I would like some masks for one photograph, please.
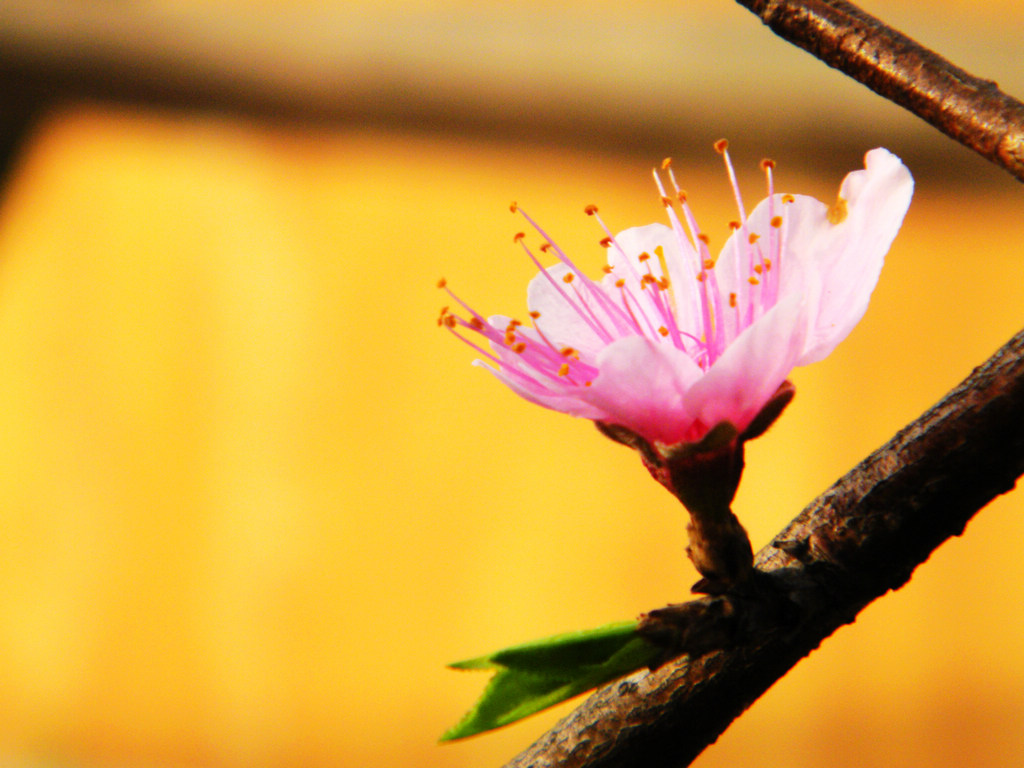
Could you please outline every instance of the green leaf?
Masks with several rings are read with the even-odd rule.
[[[480,699],[461,721],[442,736],[442,742],[463,738],[506,725],[647,666],[663,652],[636,634],[637,622],[630,621],[607,625],[596,629],[567,633],[504,649],[489,655],[451,664],[450,668],[464,670],[496,670]]]

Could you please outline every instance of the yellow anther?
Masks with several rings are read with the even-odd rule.
[[[667,170],[671,167],[672,163],[672,157],[667,157],[662,160],[661,166],[661,170]]]
[[[572,346],[567,346],[560,349],[559,352],[562,356],[567,357],[573,357],[578,359],[578,352]]]
[[[670,287],[670,282],[668,278],[664,276],[658,279],[657,284],[661,290],[666,290]]]
[[[754,272],[758,274],[758,275],[762,274],[763,268],[760,264],[756,264],[753,268]]]
[[[659,334],[663,336],[663,337],[667,337],[669,334],[669,330],[664,326],[660,326],[658,329]]]
[[[510,346],[514,345],[516,341],[516,337],[514,333],[506,332],[504,339],[506,343]]]
[[[529,312],[529,316],[534,320],[538,319],[541,315],[542,314],[538,311],[534,310]]]
[[[770,270],[772,266],[772,264],[771,259],[767,257],[763,259],[764,265],[765,270]]]
[[[638,259],[640,262],[644,262],[649,260],[651,257],[649,253],[645,251],[640,254],[639,253]]]
[[[589,204],[584,208],[584,212],[589,216],[592,216],[598,212],[598,207],[593,204]]]
[[[757,285],[761,282],[760,281],[756,276],[751,276],[748,278],[748,282],[752,285]]]
[[[716,152],[723,154],[728,148],[728,141],[725,139],[720,139],[715,141],[713,146]]]
[[[685,190],[679,190],[677,194],[678,199],[680,202],[685,204],[687,201],[687,194]]]
[[[663,196],[661,200],[664,207],[668,208],[672,206],[673,202],[671,198]]]
[[[605,265],[601,268],[605,274],[609,274],[613,272],[614,267],[611,265]]]
[[[696,279],[701,282],[705,281],[707,276],[706,272],[702,272],[697,275]]]
[[[625,284],[625,280],[620,278],[615,283],[616,287],[621,288],[623,288]]]
[[[770,225],[775,228],[781,228],[783,220],[781,216],[774,216],[770,221]]]
[[[729,305],[733,308],[737,306],[737,295],[734,291],[729,294]]]
[[[847,201],[841,197],[837,197],[835,204],[828,210],[827,217],[828,221],[833,225],[837,225],[847,218],[848,212]]]
[[[568,375],[569,371],[569,364],[563,363],[558,370],[558,375],[563,377]]]
[[[572,273],[568,273],[563,276],[562,281],[568,284],[572,283],[576,276]]]
[[[748,236],[748,241],[751,245],[755,243],[760,239],[760,235],[755,233],[750,233]]]
[[[525,350],[527,346],[525,342],[519,342],[512,346],[512,351],[518,354],[522,354]]]
[[[699,239],[706,246],[710,244],[710,239],[708,235],[704,233],[697,234],[698,241]]]
[[[702,265],[704,269],[713,269],[716,263],[716,260],[709,258],[704,260]]]
[[[786,204],[795,202],[795,197],[791,194],[786,193],[782,197],[782,203]]]

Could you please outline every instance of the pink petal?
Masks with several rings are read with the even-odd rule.
[[[728,421],[742,431],[786,379],[803,350],[808,328],[806,305],[799,295],[794,294],[786,297],[739,336],[705,374],[689,391],[685,399],[686,410],[695,415],[707,429],[723,421]]]
[[[686,354],[667,343],[657,343],[639,335],[612,342],[598,357],[600,372],[591,386],[586,388],[580,396],[606,414],[603,420],[629,428],[651,441],[676,442],[687,436],[693,421],[684,404],[684,394],[702,375],[700,368]]]
[[[496,369],[480,360],[475,360],[473,364],[486,369],[521,397],[530,402],[547,408],[574,416],[596,420],[605,420],[607,414],[599,408],[578,398],[578,389],[567,389],[561,392],[542,386],[531,385],[520,378],[501,370]]]

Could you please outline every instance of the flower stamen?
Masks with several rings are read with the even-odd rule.
[[[864,307],[888,242],[900,222],[875,215],[879,207],[908,205],[913,182],[898,159],[881,149],[868,154],[865,169],[841,189],[858,191],[850,200],[838,197],[825,218],[812,200],[774,192],[775,161],[761,160],[769,196],[747,216],[727,142],[719,141],[714,148],[722,155],[738,216],[728,224],[732,231],[718,258],[710,252],[710,238],[699,227],[668,157],[652,173],[671,228],[650,225],[613,235],[593,204],[582,209],[600,224],[609,263],[597,280],[589,278],[514,200],[509,206],[511,213],[522,215],[529,226],[513,237],[541,273],[530,286],[530,326],[506,317],[487,320],[449,289],[443,277],[436,284],[452,298],[437,316],[437,323],[476,351],[485,365],[516,392],[533,402],[634,432],[655,448],[699,441],[724,420],[743,433],[764,406],[761,393],[775,391],[782,375],[796,364],[820,359],[845,335],[856,318],[841,316],[846,306]],[[814,270],[819,250],[841,241],[833,258],[843,260],[842,269]],[[771,312],[771,322],[753,334],[745,332]],[[537,254],[550,254],[559,260],[548,268],[541,264]],[[831,299],[806,301],[793,292]],[[729,365],[715,367],[728,349]],[[703,375],[708,386],[690,390]],[[786,289],[786,305],[774,313]],[[875,218],[881,233],[869,231]],[[744,354],[756,365],[743,367]],[[530,246],[536,233],[543,242]]]

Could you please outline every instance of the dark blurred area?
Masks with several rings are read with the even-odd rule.
[[[6,161],[32,117],[48,105],[92,99],[135,106],[221,112],[252,120],[320,127],[352,125],[580,149],[607,154],[658,156],[666,147],[712,143],[725,128],[736,146],[770,146],[781,161],[789,154],[810,157],[824,169],[841,171],[868,146],[891,146],[923,175],[957,179],[958,183],[1002,183],[999,172],[908,114],[779,39],[742,7],[722,0],[678,4],[650,2],[588,8],[580,4],[456,4],[439,8],[428,3],[338,4],[116,2],[13,0],[0,9],[0,80],[3,94],[2,147]],[[979,75],[996,79],[1010,92],[1024,87],[1017,36],[992,13],[973,15],[966,29],[914,4],[888,0],[866,10],[915,25],[904,30]]]

